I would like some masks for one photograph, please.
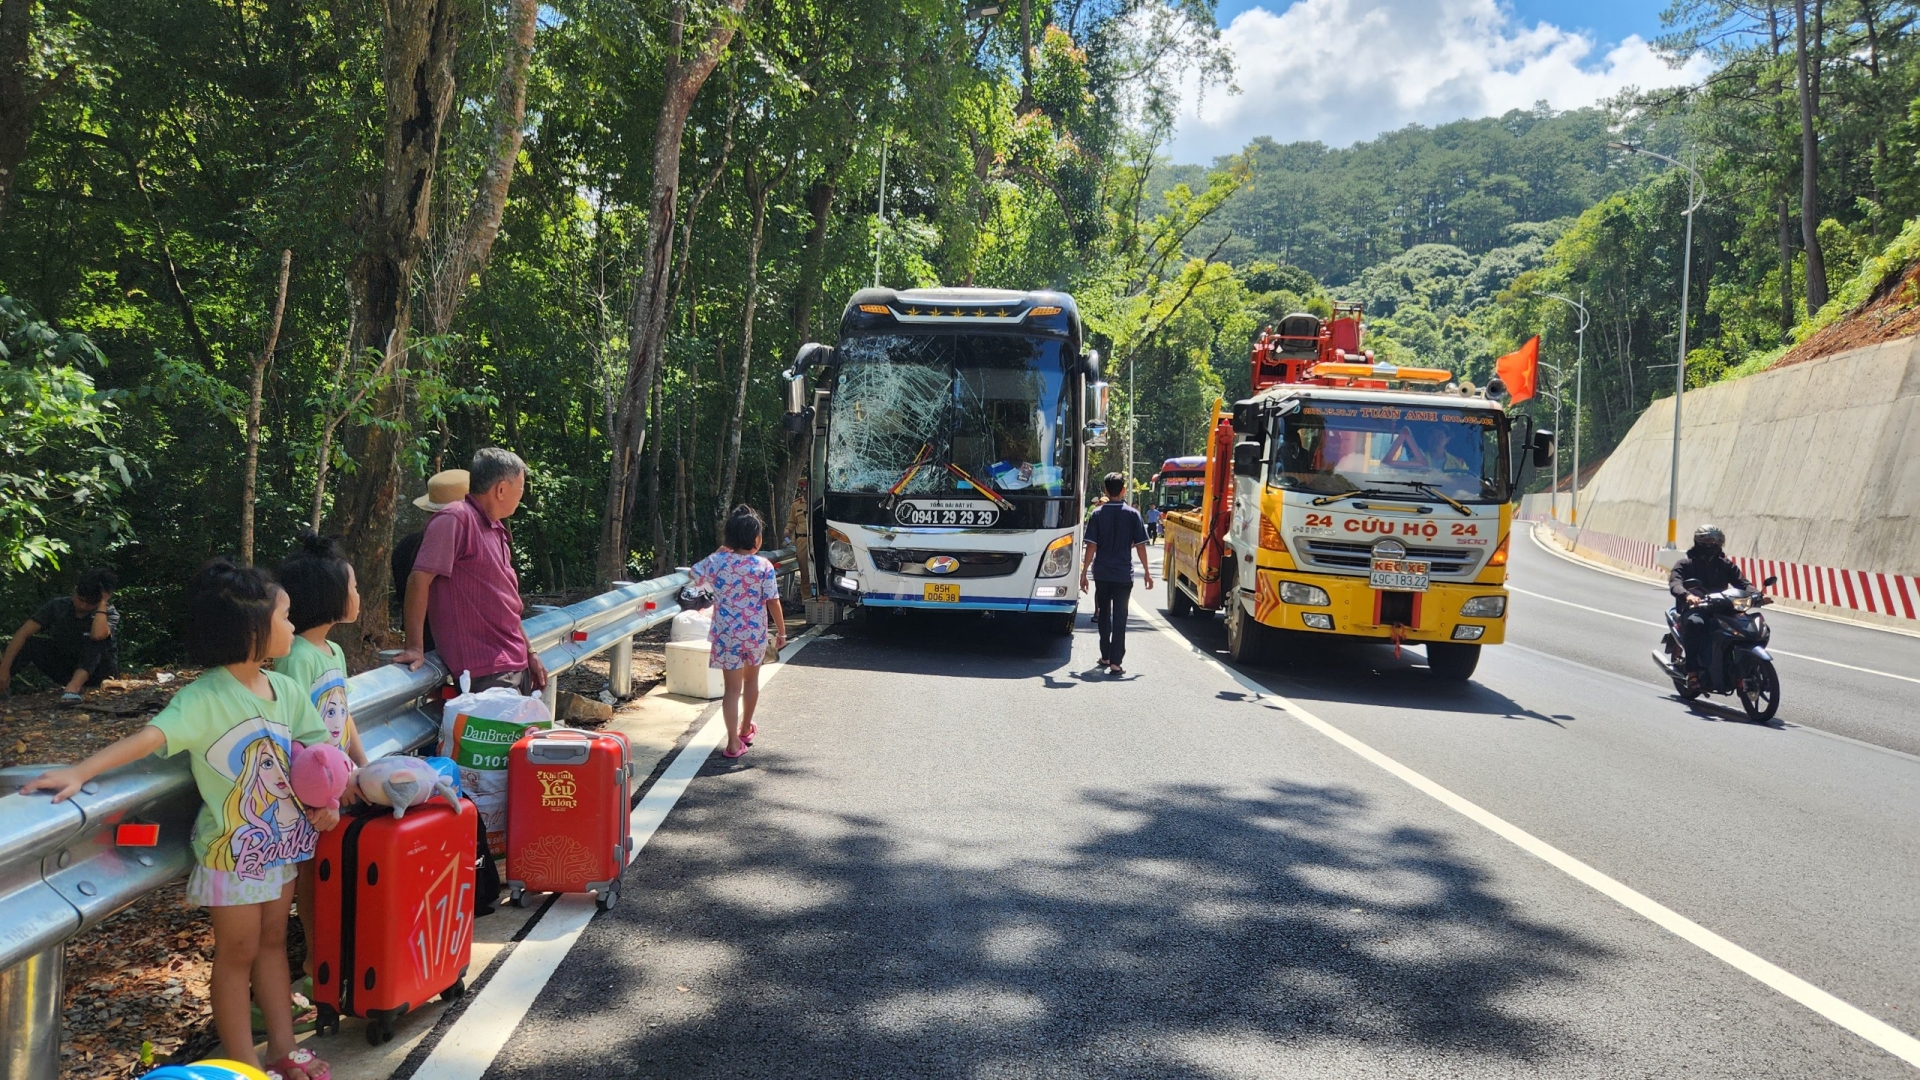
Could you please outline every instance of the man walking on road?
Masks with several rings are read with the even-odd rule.
[[[418,669],[424,661],[423,625],[430,616],[435,631],[437,651],[452,673],[470,672],[473,691],[504,685],[525,694],[542,690],[548,675],[523,633],[520,617],[523,609],[511,555],[511,535],[503,521],[517,510],[526,489],[526,465],[517,455],[500,448],[484,448],[475,454],[469,472],[469,494],[431,517],[407,581],[403,615],[407,645],[394,661]]]
[[[1125,638],[1132,579],[1129,550],[1138,557],[1144,573],[1144,585],[1149,591],[1154,587],[1147,551],[1147,529],[1139,512],[1125,502],[1126,480],[1120,473],[1110,473],[1103,479],[1107,500],[1090,517],[1085,530],[1085,552],[1079,587],[1084,592],[1089,588],[1088,577],[1091,570],[1101,657],[1098,665],[1114,676],[1124,675]]]

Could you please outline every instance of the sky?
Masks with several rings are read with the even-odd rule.
[[[1234,52],[1237,94],[1187,85],[1171,153],[1176,162],[1206,163],[1264,134],[1282,142],[1311,138],[1341,147],[1411,123],[1432,124],[1499,114],[1544,100],[1558,110],[1591,105],[1629,85],[1646,88],[1696,82],[1708,71],[1703,59],[1675,71],[1654,54],[1648,42],[1660,33],[1664,0],[1225,0],[1218,9],[1224,43]]]

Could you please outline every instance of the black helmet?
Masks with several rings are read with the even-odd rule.
[[[1697,528],[1693,535],[1693,546],[1700,547],[1724,548],[1725,536],[1723,531],[1715,525],[1707,524]]]

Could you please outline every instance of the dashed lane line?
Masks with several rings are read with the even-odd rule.
[[[480,1080],[521,1023],[539,994],[567,956],[596,912],[595,900],[587,894],[568,894],[558,899],[517,945],[414,1074],[412,1080]],[[634,808],[630,817],[634,845],[629,861],[638,857],[725,735],[725,723],[717,709],[711,719],[691,738]],[[777,664],[768,666],[760,678],[763,686],[820,632],[815,627],[789,644]]]
[[[1588,612],[1665,630],[1665,624],[1612,612],[1509,585],[1508,591],[1571,607]],[[1911,683],[1920,684],[1920,678],[1911,677],[1779,649],[1769,646],[1768,651],[1774,654]]]
[[[1238,672],[1176,632],[1161,613],[1143,604],[1135,608],[1150,624],[1253,695],[1256,701],[1281,711],[1396,778],[1676,936],[1914,1067],[1920,1068],[1920,1039],[1896,1028],[1736,944],[1433,781]]]

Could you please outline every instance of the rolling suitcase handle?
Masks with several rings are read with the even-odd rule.
[[[577,765],[585,763],[591,754],[593,736],[589,733],[570,729],[543,729],[528,734],[527,760],[534,764],[558,764]]]

